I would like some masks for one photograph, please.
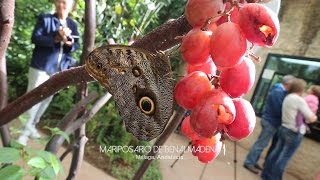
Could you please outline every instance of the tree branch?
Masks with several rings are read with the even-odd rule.
[[[92,109],[82,116],[82,117],[75,121],[71,124],[65,129],[64,130],[67,135],[69,135],[75,132],[75,130],[79,129],[82,125],[88,122],[104,105],[111,97],[111,94],[107,93],[99,99],[93,106]],[[55,135],[48,143],[45,150],[53,153],[56,154],[58,150],[61,146],[63,143],[65,139],[63,136],[59,135]],[[81,100],[84,101],[88,102],[88,100]]]
[[[70,134],[74,132],[75,130],[79,129],[82,125],[87,123],[102,107],[106,104],[111,97],[112,95],[109,93],[107,93],[99,99],[94,105],[90,111],[89,111],[76,121],[71,124],[66,130],[65,132],[68,134]]]
[[[181,107],[179,107],[176,113],[172,116],[172,120],[171,121],[167,126],[162,135],[158,138],[151,149],[155,149],[153,147],[156,146],[162,146],[174,131],[178,126],[184,117],[186,112],[186,110]],[[149,159],[145,159],[136,173],[133,179],[136,180],[140,180],[149,166],[153,160],[155,158],[147,158]],[[154,157],[157,153],[157,151],[150,151],[147,156],[149,157],[153,156]]]
[[[0,111],[0,126],[2,126],[18,116],[30,108],[35,104],[52,95],[59,90],[69,85],[79,84],[85,82],[94,80],[88,75],[83,66],[80,67],[74,68],[57,74],[53,76],[46,82],[27,94],[20,97],[11,103],[4,109]],[[182,40],[175,38],[185,34],[191,27],[187,22],[184,16],[181,16],[180,18],[164,24],[149,33],[144,37],[136,41],[132,46],[138,47],[152,51],[159,50],[157,51],[169,49],[167,48],[174,46]],[[172,26],[180,30],[174,30],[169,27]],[[164,43],[160,43],[165,39],[166,40]],[[156,46],[152,46],[155,42]],[[40,98],[39,94],[43,95]]]
[[[84,124],[88,122],[102,107],[106,104],[111,97],[111,93],[107,93],[99,99],[94,105],[91,110],[84,115],[79,119],[69,126],[68,129],[65,130],[65,134],[66,133],[69,135],[79,128]],[[57,141],[62,143],[56,145],[56,151],[53,153],[56,153],[58,149],[59,149],[63,142],[65,140],[63,136],[59,135],[56,137],[60,139]],[[62,159],[72,150],[66,150],[64,154],[62,155],[60,159]],[[71,149],[77,147],[77,146],[72,145],[72,147],[69,146],[68,149],[71,148]]]
[[[86,105],[97,98],[97,94],[95,93],[91,94],[88,95],[88,96],[77,103],[64,117],[61,122],[59,126],[58,126],[60,130],[65,131],[70,124],[77,118],[79,112],[84,110]],[[59,149],[63,143],[65,139],[60,135],[54,135],[47,144],[45,148],[45,150],[50,152],[54,154],[56,154]]]
[[[151,52],[164,51],[182,42],[180,37],[190,31],[192,28],[187,21],[185,17],[186,16],[181,16],[173,21],[169,21],[160,26],[136,41],[132,44],[132,46],[137,47],[139,47],[147,50]]]
[[[85,135],[85,125],[82,125],[79,132],[80,136],[79,144],[76,145],[76,147],[79,147],[74,150],[74,151],[71,164],[69,171],[69,174],[66,180],[71,180],[75,179],[76,175],[80,168],[83,160],[84,148],[85,145],[88,139],[87,138]]]
[[[17,118],[21,114],[30,108],[34,105],[52,95],[53,95],[60,90],[70,85],[75,85],[84,82],[92,81],[93,79],[88,74],[85,70],[83,66],[81,66],[62,72],[58,73],[50,77],[50,79],[28,93],[23,95],[12,102],[2,110],[0,112],[0,127],[8,123],[15,118]]]
[[[5,53],[9,44],[13,26],[14,22],[14,10],[15,0],[0,0],[0,110],[4,108],[7,104],[8,100],[8,93],[6,64]],[[7,125],[3,125],[5,126],[0,127],[0,130],[1,138],[3,146],[9,146],[10,138],[10,133],[9,129]]]
[[[85,0],[85,21],[84,40],[84,44],[80,62],[82,66],[89,55],[89,53],[93,50],[95,41],[96,21],[96,0]],[[79,130],[76,131],[75,135],[80,139],[78,148],[75,148],[73,153],[72,160],[69,171],[69,175],[68,175],[67,179],[75,179],[77,173],[80,168],[82,163],[85,145],[87,141],[87,138],[85,134],[85,124],[82,124]],[[88,91],[86,83],[81,83],[78,87],[77,95],[77,99],[79,100],[85,98],[85,96],[87,96]],[[81,115],[86,112],[85,109],[84,111],[79,113]]]

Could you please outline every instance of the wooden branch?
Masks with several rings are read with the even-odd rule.
[[[186,112],[186,110],[180,107],[179,107],[176,113],[172,116],[172,120],[171,121],[167,126],[163,133],[161,135],[156,141],[153,146],[154,146],[158,147],[163,145],[170,136],[178,126],[184,117]],[[150,158],[146,159],[145,159],[136,173],[133,179],[136,180],[140,180],[150,165],[154,158]],[[157,153],[157,151],[150,151],[147,156],[149,157],[153,156],[154,157]],[[153,147],[150,149],[154,149]]]
[[[32,107],[35,104],[52,95],[59,90],[67,86],[81,83],[90,81],[94,80],[88,75],[83,66],[75,68],[61,72],[53,76],[46,82],[27,94],[20,97],[11,103],[4,109],[0,111],[0,127],[17,117],[25,111]],[[142,38],[137,40],[133,45],[133,46],[150,50],[150,51],[154,51],[156,49],[150,47],[155,47],[159,50],[165,50],[175,45],[181,41],[176,39],[169,39],[184,35],[191,27],[187,22],[183,15],[176,20],[166,23],[157,28],[153,31]],[[175,30],[171,32],[172,29],[167,26],[172,26],[181,29],[176,31]],[[166,39],[165,43],[158,43],[164,39]],[[152,43],[158,44],[157,46],[153,46]],[[40,98],[39,94],[43,95]],[[152,41],[148,39],[152,39]]]
[[[83,66],[81,66],[62,72],[58,73],[50,77],[50,79],[28,93],[23,95],[11,103],[2,110],[0,112],[0,127],[8,123],[15,118],[16,118],[21,114],[39,102],[56,93],[60,90],[70,85],[75,85],[84,82],[93,81],[93,79],[88,75]]]
[[[96,21],[96,0],[85,0],[85,21],[84,40],[84,44],[80,62],[82,66],[83,65],[90,52],[93,50],[95,41]],[[80,168],[83,160],[83,156],[85,147],[85,145],[87,141],[85,130],[85,124],[82,124],[79,130],[78,129],[75,133],[76,137],[80,138],[79,144],[79,148],[75,148],[73,152],[72,160],[69,171],[69,175],[68,175],[67,179],[75,179],[76,175]],[[79,100],[85,98],[85,96],[87,96],[88,91],[86,83],[81,83],[79,87],[78,88],[77,95],[77,99]],[[80,114],[85,113],[85,111],[81,112],[80,113]]]
[[[62,155],[60,156],[59,160],[62,162],[67,155],[71,152],[72,152],[74,148],[78,148],[77,145],[78,144],[80,143],[76,142],[74,143],[69,145]]]
[[[78,102],[67,115],[65,115],[61,121],[58,126],[60,130],[65,131],[74,120],[77,119],[79,113],[85,110],[86,109],[86,105],[93,101],[97,99],[98,97],[97,93],[94,92],[90,94],[83,99]]]
[[[77,103],[64,117],[61,122],[59,126],[58,126],[60,130],[65,131],[77,117],[79,112],[83,111],[85,108],[85,106],[97,98],[97,94],[95,93],[91,94],[88,95],[88,96]],[[54,154],[56,154],[62,145],[64,141],[65,140],[63,136],[59,135],[54,135],[47,144],[45,148],[45,150],[50,152]]]
[[[73,133],[78,129],[84,124],[88,122],[107,102],[111,97],[111,94],[107,93],[105,95],[98,99],[96,103],[93,105],[92,109],[85,114],[77,120],[75,121],[71,124],[65,129],[64,130],[67,135],[69,135]],[[65,139],[63,136],[59,135],[55,135],[48,143],[45,150],[48,151],[53,152],[51,153],[56,154],[62,145],[65,140]],[[82,100],[84,102],[88,102],[88,101],[87,97],[86,99]]]
[[[4,108],[7,104],[8,100],[8,87],[7,83],[6,62],[5,55],[10,39],[14,22],[14,10],[15,0],[0,0],[0,110]],[[10,138],[10,133],[9,129],[7,125],[0,127],[0,130],[1,138],[3,146],[9,146]]]
[[[184,16],[182,16],[173,21],[169,21],[160,26],[133,43],[132,46],[143,48],[150,51],[150,52],[163,51],[168,49],[182,42],[180,37],[190,31],[193,28],[189,24]]]
[[[6,62],[4,58],[2,59],[4,60],[0,60],[0,110],[4,108],[7,104],[8,100],[8,88],[7,81],[6,66]],[[0,127],[0,131],[2,144],[4,147],[8,147],[10,144],[10,139],[11,139],[9,130],[8,125],[3,125],[5,126]]]
[[[94,105],[90,111],[89,111],[76,121],[71,124],[66,130],[65,132],[68,134],[70,134],[74,132],[75,130],[79,129],[82,125],[87,123],[102,107],[106,104],[111,97],[112,95],[109,93],[107,93],[99,99]]]
[[[79,132],[79,135],[78,135],[80,139],[79,142],[79,144],[77,144],[78,149],[74,151],[71,164],[69,171],[69,174],[66,180],[74,180],[78,171],[79,171],[83,160],[84,148],[87,141],[88,140],[86,136],[82,136],[80,135],[85,134],[85,125],[82,125]]]
[[[12,33],[12,29],[14,24],[14,10],[15,0],[0,0],[0,57],[2,61],[5,56],[5,55],[10,39]]]

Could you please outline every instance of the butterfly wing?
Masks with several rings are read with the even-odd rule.
[[[140,140],[150,140],[161,134],[172,114],[173,100],[173,88],[174,86],[169,58],[159,54],[155,55],[144,50],[128,46],[108,45],[96,49],[88,56],[86,63],[86,68],[89,74],[101,83],[114,97],[117,108],[121,117],[125,121],[126,129]]]

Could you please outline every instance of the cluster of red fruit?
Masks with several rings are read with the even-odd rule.
[[[187,65],[187,75],[177,83],[174,92],[175,99],[178,104],[186,109],[191,110],[191,115],[183,120],[181,127],[183,133],[192,140],[193,154],[202,162],[207,163],[217,157],[220,152],[222,145],[220,138],[222,133],[232,140],[239,140],[251,134],[254,128],[256,119],[254,110],[249,102],[240,97],[251,89],[253,85],[255,77],[255,65],[249,57],[249,50],[247,50],[247,42],[264,47],[269,47],[273,46],[278,37],[279,31],[279,21],[276,14],[262,4],[241,2],[231,0],[227,2],[223,0],[188,0],[185,10],[187,20],[194,27],[184,38],[181,46],[182,56]],[[211,147],[209,151],[197,151],[199,146],[204,146]]]

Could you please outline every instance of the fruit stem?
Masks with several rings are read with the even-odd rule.
[[[258,63],[262,62],[261,61],[260,57],[255,55],[250,51],[249,50],[248,55],[250,58]]]
[[[210,78],[207,74],[209,81],[210,81],[212,85],[214,85],[216,89],[220,87],[219,78],[221,77],[216,75],[211,75]]]
[[[211,17],[206,20],[204,24],[200,29],[204,31],[207,31],[209,29],[208,26],[210,23],[211,25],[211,21],[216,18],[219,17],[227,15],[227,13],[226,15],[224,11],[223,13],[221,13],[215,16]]]

